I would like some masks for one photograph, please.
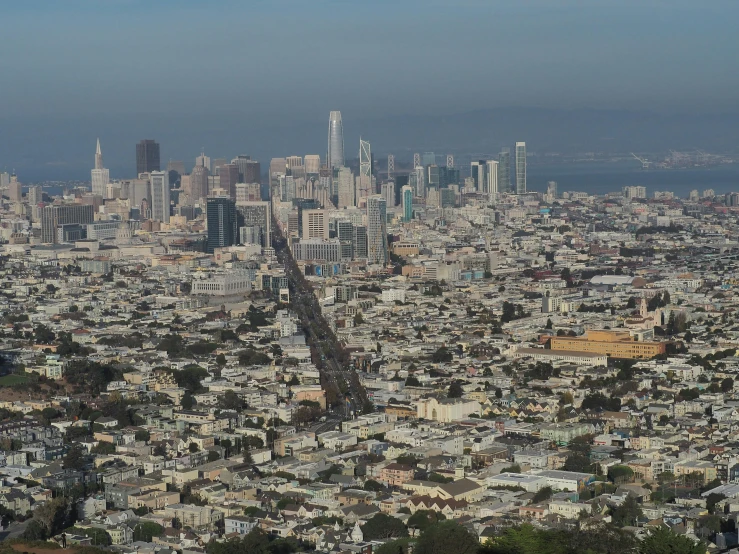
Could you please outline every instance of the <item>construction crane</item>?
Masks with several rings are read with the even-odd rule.
[[[649,169],[650,165],[651,162],[650,162],[644,158],[637,157],[633,152],[630,154],[642,164],[642,169],[645,170]]]

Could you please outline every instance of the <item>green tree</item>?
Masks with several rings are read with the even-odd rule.
[[[162,526],[154,522],[141,522],[134,527],[133,536],[134,541],[138,541],[151,542],[153,537],[160,536],[164,531]]]
[[[29,523],[24,531],[21,536],[23,539],[31,541],[40,541],[48,539],[49,534],[47,530],[44,525],[37,520],[33,518]]]
[[[385,490],[385,488],[382,484],[377,481],[372,479],[368,479],[364,484],[364,490],[374,492],[379,492]]]
[[[190,410],[195,404],[195,400],[189,392],[185,392],[185,393],[181,399],[180,402],[181,407],[186,410]]]
[[[221,367],[226,365],[226,359],[225,354],[221,353],[219,353],[216,357],[216,363]]]
[[[535,493],[532,499],[532,503],[537,503],[542,502],[551,498],[553,492],[551,487],[547,486],[541,489]]]
[[[408,537],[408,532],[404,524],[398,519],[382,513],[378,513],[366,522],[361,528],[365,541],[389,539],[404,537]]]
[[[459,382],[455,381],[449,386],[448,393],[448,398],[461,398],[464,393],[462,386]]]
[[[74,469],[78,470],[83,469],[87,462],[87,459],[84,448],[80,445],[74,444],[65,455],[63,459],[63,464],[65,469]]]
[[[637,524],[637,520],[644,515],[640,506],[637,502],[635,496],[628,494],[623,503],[615,508],[612,514],[612,520],[613,524],[619,527],[630,526],[634,526]]]
[[[446,518],[442,513],[431,510],[418,510],[408,519],[407,523],[408,527],[419,529],[422,532],[426,530],[430,525],[435,524],[446,519]]]
[[[651,530],[648,536],[644,538],[638,548],[638,554],[705,554],[706,550],[704,544],[696,543],[687,537],[676,534],[674,531],[664,527],[659,527]]]
[[[412,374],[409,374],[405,382],[405,386],[412,386],[417,387],[421,386],[421,384],[419,380]]]
[[[615,484],[621,484],[629,482],[633,479],[634,473],[632,469],[627,466],[621,465],[613,465],[608,470],[608,478]]]
[[[422,533],[417,542],[414,550],[414,554],[476,554],[480,548],[478,537],[471,533],[464,527],[453,521],[445,521],[428,527],[425,532]]]
[[[91,538],[93,546],[109,546],[112,544],[112,540],[109,534],[103,529],[91,527],[92,528],[80,528],[74,527],[72,532]]]
[[[399,540],[390,541],[382,544],[375,551],[373,548],[373,554],[407,554],[408,550],[408,539],[397,539]]]

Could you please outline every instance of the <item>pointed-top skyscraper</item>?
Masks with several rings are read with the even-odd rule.
[[[344,152],[343,125],[340,111],[330,111],[328,134],[328,140],[327,163],[329,168],[340,167],[344,167]]]
[[[100,142],[98,137],[97,142],[94,164],[94,168],[91,172],[91,186],[93,194],[105,197],[107,185],[110,181],[109,176],[109,170],[104,168]]]

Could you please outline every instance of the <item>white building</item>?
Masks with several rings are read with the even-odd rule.
[[[150,173],[151,209],[151,219],[157,221],[164,223],[169,223],[170,219],[170,191],[168,173],[161,171],[155,171]]]
[[[418,418],[432,420],[442,422],[449,422],[466,418],[470,413],[476,413],[480,411],[480,403],[474,400],[469,400],[461,398],[444,398],[438,399],[434,397],[417,400],[417,412]]]

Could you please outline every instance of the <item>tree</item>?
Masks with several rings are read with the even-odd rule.
[[[590,460],[587,456],[580,454],[576,453],[572,453],[566,458],[564,466],[564,471],[585,472],[589,472],[592,464]]]
[[[386,488],[382,484],[377,481],[372,479],[368,479],[364,484],[364,491],[378,492],[382,491]]]
[[[199,447],[196,443],[192,442],[191,442],[188,447],[189,452],[194,453],[198,452],[199,451]]]
[[[398,519],[382,513],[378,513],[370,519],[361,528],[365,541],[387,539],[404,537],[408,537],[408,532],[404,524]]]
[[[676,534],[675,532],[665,527],[657,527],[650,531],[649,535],[643,539],[638,548],[638,554],[705,554],[706,550],[705,546],[690,539],[690,538]]]
[[[709,493],[706,498],[706,507],[710,514],[716,513],[715,512],[716,505],[721,501],[727,497],[723,494],[719,493]]]
[[[414,550],[414,554],[476,554],[480,547],[478,538],[461,525],[453,521],[446,521],[430,526],[421,535]]]
[[[421,386],[421,384],[419,380],[412,374],[410,374],[407,378],[405,382],[405,386],[412,386],[417,387]]]
[[[448,398],[461,398],[464,392],[462,387],[459,382],[455,381],[449,386],[448,393]]]
[[[545,329],[550,330],[553,328],[553,323],[551,319],[552,318],[548,318],[546,324]]]
[[[65,527],[67,516],[70,512],[71,506],[69,498],[60,496],[46,501],[44,504],[34,510],[34,518],[44,529],[47,537],[55,535]]]
[[[239,410],[243,408],[245,403],[239,395],[233,390],[229,388],[224,394],[221,401],[221,404],[224,409],[233,410]]]
[[[532,503],[537,503],[542,502],[551,498],[553,492],[551,487],[547,486],[536,492],[532,499]]]
[[[608,478],[615,484],[622,484],[626,482],[630,482],[633,478],[634,472],[628,466],[620,465],[614,465],[608,469]]]
[[[226,364],[226,359],[225,354],[221,353],[219,353],[216,357],[216,363],[220,366],[225,366]]]
[[[45,526],[36,519],[32,519],[29,523],[25,530],[22,534],[21,537],[26,540],[33,541],[40,541],[45,540],[49,535]]]
[[[63,464],[65,469],[74,469],[78,470],[83,469],[87,462],[84,449],[81,445],[75,444],[70,449],[63,458]]]
[[[430,525],[435,524],[446,519],[446,518],[442,513],[431,510],[418,510],[408,519],[407,523],[408,527],[416,528],[422,532],[424,532]]]
[[[149,431],[143,429],[141,430],[136,431],[135,436],[135,440],[137,441],[148,442],[150,439],[150,435]]]
[[[734,381],[732,378],[728,377],[721,381],[720,388],[722,392],[726,393],[732,391],[734,386]]]
[[[133,537],[134,541],[138,541],[151,542],[153,537],[160,536],[164,531],[162,526],[154,522],[143,522],[135,525],[133,532]]]
[[[398,539],[398,540],[386,542],[381,545],[376,549],[373,549],[373,554],[406,554],[408,551],[408,539]]]
[[[193,397],[189,392],[185,392],[185,393],[181,399],[180,404],[183,409],[188,410],[192,409],[195,403],[195,399]]]
[[[453,359],[453,355],[451,351],[445,346],[441,346],[433,353],[431,358],[433,363],[450,363]]]
[[[635,496],[628,494],[623,503],[615,508],[612,514],[612,521],[617,527],[631,526],[635,526],[638,519],[642,517],[643,513],[640,506],[637,502]]]
[[[74,527],[73,531],[78,534],[91,538],[93,546],[110,546],[112,542],[111,536],[103,529],[93,527],[87,528],[82,528]]]

